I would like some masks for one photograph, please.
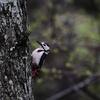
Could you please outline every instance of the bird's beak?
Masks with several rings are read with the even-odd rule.
[[[38,44],[45,50],[41,43],[42,42],[37,41]]]
[[[41,42],[37,41],[36,42],[40,45],[42,45]]]

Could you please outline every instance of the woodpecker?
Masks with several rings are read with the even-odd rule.
[[[49,53],[50,52],[50,48],[48,44],[44,42],[41,42],[37,41],[37,43],[41,46],[33,51],[31,57],[32,55],[32,77],[35,78],[38,76],[41,70],[41,68],[44,62],[46,57]]]

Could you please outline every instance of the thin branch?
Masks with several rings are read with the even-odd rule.
[[[46,99],[49,100],[58,100],[66,95],[68,95],[73,92],[77,92],[78,90],[83,88],[89,85],[90,84],[91,84],[97,80],[100,76],[100,75],[93,75],[89,77],[85,79],[85,80],[78,83],[60,92]]]

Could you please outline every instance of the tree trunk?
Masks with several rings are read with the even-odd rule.
[[[27,29],[26,24],[27,17],[26,16],[26,0],[0,0],[0,100],[33,100],[32,90],[31,81],[32,83],[31,66],[31,62],[29,50],[29,45]]]

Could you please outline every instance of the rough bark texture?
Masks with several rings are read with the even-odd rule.
[[[27,19],[26,14],[26,1],[24,0],[0,0],[0,100],[33,100],[31,84],[31,68],[30,63],[31,63],[30,59],[29,48],[29,44],[27,31],[26,22]]]

